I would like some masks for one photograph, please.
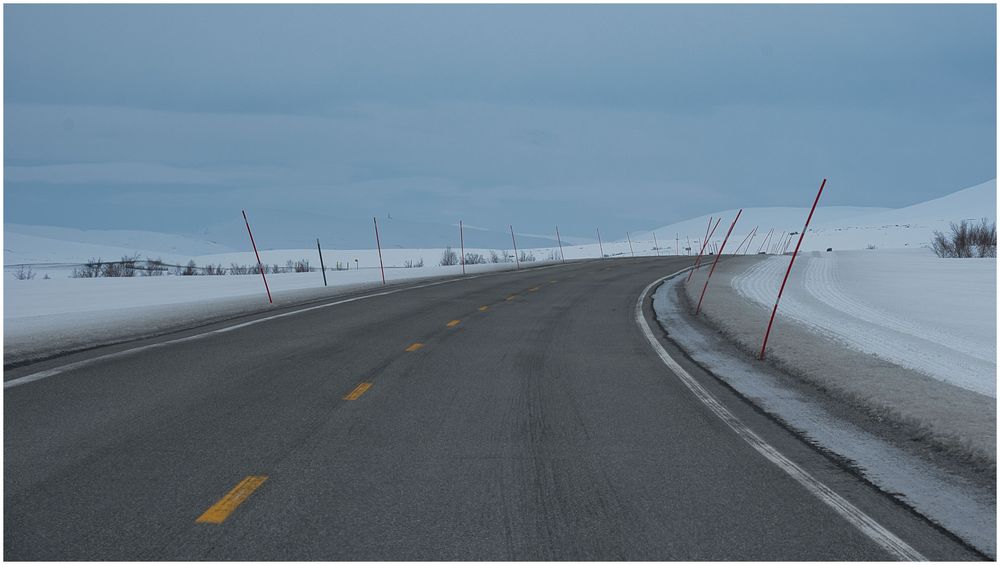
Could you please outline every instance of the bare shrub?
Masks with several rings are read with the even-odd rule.
[[[938,231],[934,231],[934,237],[931,243],[931,249],[938,257],[953,258],[988,257],[996,257],[996,226],[995,222],[984,217],[978,225],[963,219],[960,223],[951,222],[950,227],[950,233],[944,234]]]
[[[78,268],[74,268],[72,275],[73,278],[95,278],[100,276],[103,264],[100,258],[96,259],[92,258],[87,262]]]
[[[422,257],[418,261],[408,260],[404,261],[404,268],[420,268],[424,266],[424,261]]]
[[[442,266],[451,266],[459,264],[459,259],[457,253],[454,252],[450,246],[444,250],[439,264]]]
[[[228,274],[226,269],[221,263],[217,265],[209,264],[204,267],[204,274],[218,276]]]
[[[465,254],[465,264],[485,264],[487,261],[483,254],[470,252]]]
[[[36,274],[29,265],[18,265],[13,272],[14,278],[18,280],[31,280],[35,278]]]
[[[550,261],[559,261],[561,258],[560,254],[557,250],[553,249],[550,249],[548,253],[547,260]]]
[[[229,273],[235,275],[245,275],[250,273],[250,268],[246,265],[241,265],[234,262],[230,265],[229,269]]]
[[[186,266],[181,270],[180,275],[183,276],[193,276],[198,274],[197,266],[194,260],[190,260]]]
[[[167,269],[160,257],[156,259],[148,259],[146,262],[146,266],[142,273],[143,276],[162,276],[166,273]]]
[[[298,273],[305,272],[310,272],[311,270],[308,259],[301,259],[294,262],[291,266],[293,271]]]
[[[520,256],[520,262],[534,262],[536,259],[533,252],[521,251]]]
[[[497,251],[491,249],[489,253],[490,253],[490,262],[495,264],[496,263],[500,263],[500,257]]]

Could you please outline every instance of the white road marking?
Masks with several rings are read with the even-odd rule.
[[[148,350],[196,340],[211,336],[228,332],[268,321],[343,304],[396,293],[466,280],[509,273],[517,273],[523,271],[502,271],[461,277],[363,295],[273,315],[194,335],[137,347],[82,360],[27,375],[4,382],[4,390],[16,387],[53,376],[94,363],[122,357]],[[529,272],[564,266],[560,264],[532,268],[523,272]]]
[[[658,279],[647,286],[641,294],[636,305],[635,320],[654,350],[665,364],[695,396],[760,454],[777,466],[873,541],[899,560],[908,561],[927,561],[923,555],[785,456],[750,429],[722,404],[677,362],[669,354],[658,341],[643,313],[642,306],[651,289],[665,280],[686,272],[687,268],[676,273]]]

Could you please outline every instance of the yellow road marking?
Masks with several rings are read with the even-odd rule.
[[[505,298],[506,301],[510,301],[516,298],[517,297],[516,293],[515,295],[511,295]]]
[[[405,351],[410,352],[412,352],[424,347],[424,344],[420,343],[413,343],[413,344],[405,349]]]
[[[267,480],[268,476],[248,476],[241,481],[221,499],[205,511],[196,521],[198,523],[220,524],[225,521],[232,512],[238,507],[258,488]]]
[[[553,279],[554,280],[550,280],[549,283],[554,283],[558,282],[557,280]]]
[[[535,286],[537,287],[530,288],[529,291],[530,292],[534,292],[540,289],[540,286]]]
[[[459,324],[460,322],[460,320],[455,319],[457,320],[452,320],[447,323],[447,327],[453,327]]]
[[[484,311],[488,310],[489,307],[487,306],[481,306],[480,308],[479,306],[479,311]]]
[[[357,399],[372,386],[372,383],[362,382],[350,393],[342,398],[345,400],[352,401]]]

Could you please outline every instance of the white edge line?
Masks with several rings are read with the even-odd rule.
[[[454,278],[362,295],[273,315],[198,334],[137,347],[86,359],[34,373],[4,382],[3,389],[8,389],[50,377],[94,363],[125,356],[148,350],[200,339],[214,335],[228,332],[272,320],[352,302],[428,287],[488,276],[521,272],[516,270],[508,271],[491,272]],[[564,265],[558,264],[528,268],[526,272],[537,271]]]
[[[738,435],[759,453],[777,466],[850,523],[897,559],[905,561],[927,561],[924,556],[897,536],[786,457],[754,432],[724,406],[677,362],[669,354],[658,341],[643,313],[642,306],[651,289],[666,280],[686,272],[687,268],[672,274],[655,280],[644,289],[637,302],[635,312],[636,321],[654,350],[665,364],[697,398]]]

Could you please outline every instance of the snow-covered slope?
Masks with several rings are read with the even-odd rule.
[[[864,249],[894,249],[917,248],[928,245],[935,231],[948,231],[950,222],[966,219],[996,218],[996,179],[939,198],[899,209],[852,207],[817,207],[810,230],[803,242],[803,251],[832,249],[839,250]],[[726,250],[734,251],[755,226],[759,228],[750,246],[752,252],[756,252],[767,232],[774,228],[773,240],[780,240],[782,235],[801,231],[809,208],[782,207],[744,208]],[[710,241],[721,243],[738,210],[734,209],[714,213],[652,230],[662,247],[673,246],[679,234],[682,249],[689,236],[695,250],[704,236],[709,217],[723,218]],[[652,238],[648,231],[636,236]]]
[[[118,260],[121,256],[139,253],[145,257],[160,258],[166,261],[185,261],[194,256],[231,252],[233,249],[215,242],[179,235],[144,231],[122,230],[82,230],[69,228],[12,224],[4,224],[4,264],[33,263],[78,263],[94,258],[106,260]]]

